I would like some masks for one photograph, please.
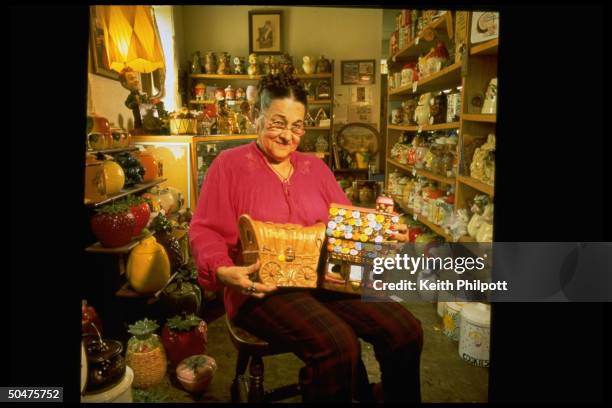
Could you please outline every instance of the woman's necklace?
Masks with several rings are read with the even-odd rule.
[[[293,165],[290,162],[290,168],[287,176],[283,176],[278,170],[273,167],[267,159],[268,158],[264,158],[265,161],[268,166],[279,178],[284,185],[290,185],[289,181],[293,173],[294,169]],[[256,143],[257,147],[263,152],[266,157],[265,151],[261,147],[257,141]]]
[[[291,176],[293,173],[293,168],[292,164],[286,177],[284,176],[278,171],[266,160],[266,162],[268,165],[272,170],[280,179],[283,184],[289,184],[289,180]]]

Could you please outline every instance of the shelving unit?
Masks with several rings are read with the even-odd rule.
[[[464,122],[465,121],[480,122],[489,123],[496,123],[497,119],[495,114],[469,114],[465,113],[463,117]]]
[[[120,192],[109,197],[101,201],[93,203],[86,203],[86,205],[96,208],[111,203],[111,202],[124,197],[128,195],[138,193],[146,190],[154,186],[158,185],[162,183],[167,180],[165,178],[161,178],[150,182],[138,184],[130,188],[124,189]]]
[[[330,126],[319,127],[319,126],[306,127],[306,131],[317,132],[310,135],[306,134],[302,139],[310,136],[315,139],[319,136],[318,132],[327,132],[329,149],[326,155],[315,155],[326,162],[332,168],[331,153],[332,144],[331,135],[333,128],[333,115],[334,103],[333,99],[334,91],[334,62],[332,59],[331,64],[332,68],[330,73],[306,74],[295,74],[295,77],[301,80],[318,82],[325,79],[329,82],[331,99],[317,99],[313,97],[308,97],[308,102],[309,106],[315,106],[319,109],[319,105],[327,107],[328,116],[330,120]],[[195,81],[202,81],[211,86],[219,86],[223,88],[229,84],[235,87],[246,85],[254,85],[263,75],[243,75],[229,74],[225,75],[211,74],[189,74],[187,83],[189,103],[192,106],[200,107],[207,104],[212,104],[216,102],[215,100],[196,100],[193,91],[195,85]],[[313,82],[311,90],[316,91],[316,84]],[[193,171],[197,175],[197,166],[194,166]],[[196,152],[194,149],[192,156],[196,158]],[[194,191],[198,191],[196,182],[193,187],[196,187]],[[213,140],[197,140],[202,141],[210,142]],[[240,140],[238,139],[224,139],[227,140]]]
[[[478,108],[470,106],[469,101],[475,94],[484,94],[491,78],[496,77],[497,67],[497,53],[499,40],[495,39],[479,44],[475,44],[468,47],[469,52],[462,54],[460,58],[438,72],[412,84],[389,90],[387,104],[428,92],[438,92],[454,88],[460,89],[462,103],[460,119],[458,122],[418,126],[409,126],[388,124],[386,136],[386,175],[385,184],[388,190],[389,174],[395,169],[409,176],[420,176],[454,187],[455,199],[454,211],[464,208],[469,208],[472,198],[478,194],[487,194],[490,198],[494,198],[494,186],[486,184],[463,173],[462,169],[469,169],[470,157],[464,157],[462,150],[467,142],[477,139],[485,139],[488,133],[494,133],[497,120],[496,115],[481,114]],[[459,137],[456,154],[458,161],[454,177],[447,177],[392,160],[390,156],[390,150],[397,141],[401,132],[413,132],[450,130],[457,129]],[[415,62],[419,56],[427,52],[439,40],[444,42],[449,50],[455,29],[453,25],[455,13],[449,11],[425,28],[417,38],[413,40],[391,57],[390,72],[399,70],[405,62]],[[441,227],[434,224],[420,215],[415,216],[413,211],[403,205],[401,197],[393,197],[400,209],[414,218],[448,241],[452,240]],[[428,42],[424,40],[426,30],[434,31],[434,39]],[[460,237],[459,242],[475,242],[475,239],[469,236]],[[471,24],[468,19],[468,31]]]
[[[90,150],[85,153],[89,154],[113,154],[132,151],[138,150],[138,148],[134,146],[129,146],[125,147],[113,148],[108,149],[94,150]]]

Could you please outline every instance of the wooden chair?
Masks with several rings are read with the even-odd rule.
[[[285,346],[270,344],[266,341],[262,340],[245,330],[235,325],[226,315],[226,323],[230,338],[238,352],[235,376],[231,386],[231,396],[233,402],[271,402],[278,401],[300,395],[299,384],[293,384],[281,387],[268,391],[264,391],[263,383],[264,381],[264,370],[263,357],[282,354],[292,352]],[[249,367],[249,376],[244,376],[247,366]]]

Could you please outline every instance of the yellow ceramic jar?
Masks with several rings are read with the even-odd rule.
[[[106,195],[112,195],[118,193],[123,189],[125,181],[125,175],[123,170],[120,165],[116,162],[112,160],[106,160],[103,167],[105,184],[106,188]]]
[[[156,241],[155,237],[151,236],[142,240],[131,252],[128,260],[127,271],[127,279],[133,289],[141,293],[152,293],[157,291],[164,287],[170,277],[170,264],[168,256],[163,246]]]

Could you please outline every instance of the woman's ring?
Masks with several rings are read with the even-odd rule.
[[[252,293],[255,292],[255,282],[252,282],[249,288],[248,287],[248,291]]]

